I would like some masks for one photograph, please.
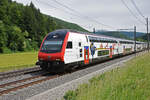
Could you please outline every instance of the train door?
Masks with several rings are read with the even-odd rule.
[[[113,53],[113,49],[111,45],[110,48],[110,52],[109,57],[112,58]]]
[[[89,46],[84,46],[84,64],[89,64]]]

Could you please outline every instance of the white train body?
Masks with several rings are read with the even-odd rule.
[[[89,34],[85,34],[73,32],[69,32],[69,35],[67,43],[68,44],[70,43],[72,46],[65,49],[64,60],[65,64],[76,62],[78,62],[86,60],[85,55],[87,54],[84,51],[85,47],[88,47],[89,55],[87,55],[89,58],[89,62],[93,60],[94,59],[99,59],[105,57],[110,57],[121,54],[126,54],[134,52],[134,41],[130,40],[120,39],[109,37],[104,36],[100,35]],[[135,49],[138,51],[142,50],[144,47],[143,43],[142,42],[138,42],[138,44],[136,44],[137,48]],[[95,52],[93,56],[92,57],[91,50],[91,44],[93,43],[95,47]],[[104,52],[102,51],[108,52],[105,54],[99,54],[100,52]],[[111,50],[112,52],[112,53],[110,52]],[[98,40],[93,40],[96,39]],[[112,46],[112,51],[111,49]]]
[[[60,63],[65,65],[74,64],[87,64],[91,63],[95,61],[99,61],[102,59],[107,58],[111,58],[115,56],[128,54],[134,52],[135,45],[134,41],[130,40],[123,39],[110,37],[101,35],[92,34],[88,33],[84,33],[76,32],[68,30],[58,30],[54,32],[49,34],[50,35],[46,36],[41,45],[38,57],[41,64],[48,65],[48,63],[50,63],[50,64],[49,65],[53,66],[51,63],[58,62],[62,62]],[[146,43],[136,41],[136,51],[140,51],[146,48]],[[62,47],[58,50],[55,52],[50,51],[48,52],[43,50],[50,50],[50,49],[47,48],[51,48],[52,51],[53,49],[54,51],[53,46],[55,47],[56,43],[54,41],[58,41],[58,40],[63,42],[60,42]],[[47,49],[43,49],[44,47],[44,43]],[[51,38],[47,39],[48,36],[49,38],[51,34]],[[50,41],[52,40],[55,40],[51,43]],[[60,33],[62,32],[64,35],[64,36]],[[46,42],[44,41],[48,41],[50,42]]]

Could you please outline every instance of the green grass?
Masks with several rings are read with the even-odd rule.
[[[36,52],[25,52],[23,53],[19,53],[5,54],[0,54],[0,72],[2,72],[6,71],[19,69],[24,68],[30,67],[34,65],[35,65],[36,61],[37,61],[37,57],[38,53]]]
[[[150,100],[150,53],[149,55],[148,53],[143,56],[140,56],[135,58],[130,61],[126,62],[126,63],[124,66],[124,67],[114,69],[101,75],[95,77],[90,80],[88,84],[84,84],[79,86],[75,91],[69,91],[65,94],[64,99],[67,100]]]

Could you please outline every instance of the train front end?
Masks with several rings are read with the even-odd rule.
[[[69,33],[65,30],[57,30],[55,31],[50,33],[46,36],[42,42],[38,55],[38,60],[37,65],[40,65],[41,68],[45,70],[48,70],[54,72],[58,72],[64,70],[64,55],[66,46]]]

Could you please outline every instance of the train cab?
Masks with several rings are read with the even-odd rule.
[[[39,59],[38,64],[42,67],[40,68],[46,69],[46,68],[58,65],[63,65],[64,61],[64,55],[65,49],[67,42],[68,34],[66,30],[59,30],[52,32],[47,35],[43,40],[41,44],[40,49],[38,55],[38,61]]]

